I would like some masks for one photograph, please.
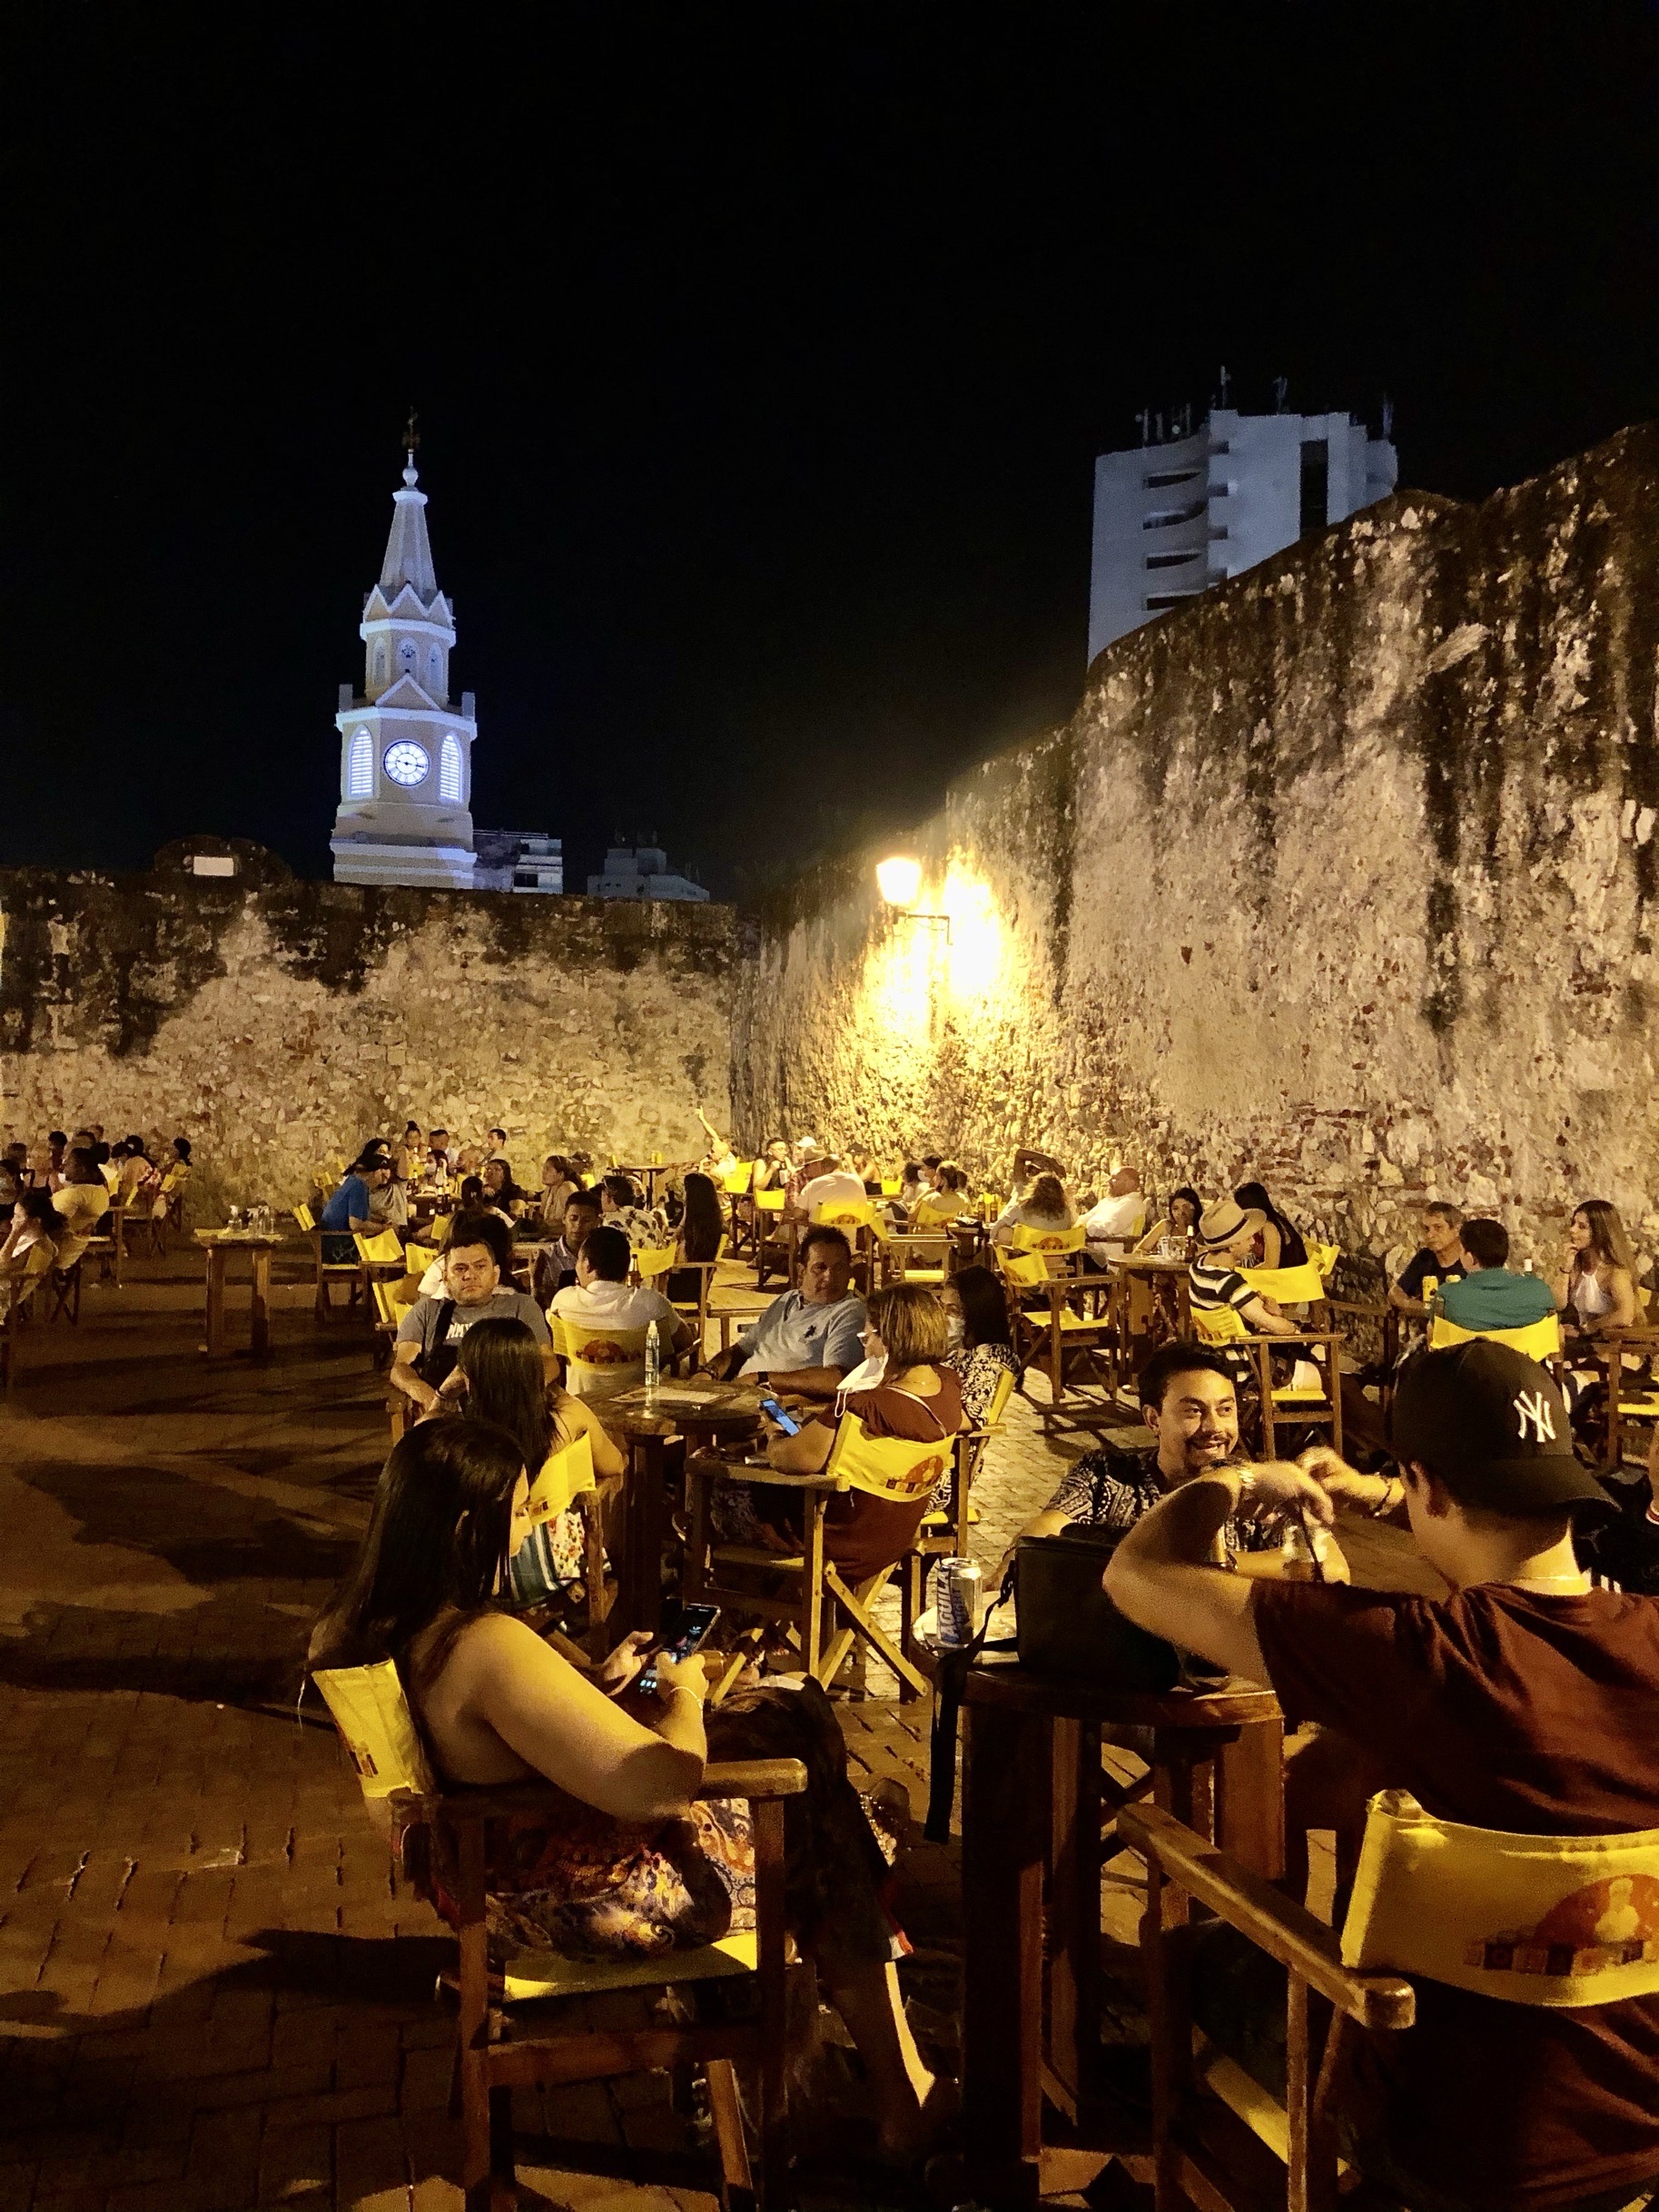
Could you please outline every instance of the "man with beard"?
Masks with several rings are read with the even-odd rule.
[[[1017,1533],[1028,1536],[1055,1536],[1072,1525],[1126,1531],[1179,1486],[1230,1462],[1239,1444],[1239,1412],[1232,1373],[1220,1355],[1204,1347],[1177,1340],[1161,1347],[1148,1362],[1138,1381],[1143,1420],[1156,1440],[1156,1451],[1130,1451],[1108,1444],[1074,1462],[1046,1506]],[[1282,1533],[1254,1519],[1228,1520],[1220,1540],[1229,1563],[1239,1552],[1278,1549]],[[1012,1557],[1012,1545],[992,1587],[999,1586]]]

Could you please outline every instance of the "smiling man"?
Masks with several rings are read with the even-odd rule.
[[[1164,1345],[1147,1363],[1138,1381],[1143,1421],[1157,1441],[1156,1452],[1129,1451],[1108,1445],[1083,1456],[1071,1467],[1048,1504],[1017,1533],[1027,1537],[1060,1535],[1070,1526],[1127,1530],[1155,1506],[1170,1491],[1230,1461],[1239,1442],[1239,1413],[1233,1378],[1221,1356],[1203,1347],[1180,1341]],[[1253,1520],[1229,1521],[1222,1542],[1229,1558],[1239,1551],[1276,1549],[1280,1539]],[[1012,1554],[1012,1545],[996,1575],[999,1585]]]

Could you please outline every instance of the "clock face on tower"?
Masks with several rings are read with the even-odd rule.
[[[388,748],[383,757],[383,767],[388,776],[400,785],[417,786],[426,779],[430,767],[430,758],[425,749],[416,742],[406,740],[395,743]]]

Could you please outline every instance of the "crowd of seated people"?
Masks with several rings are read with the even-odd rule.
[[[1601,1585],[1588,1537],[1608,1488],[1573,1452],[1574,1416],[1546,1371],[1489,1336],[1562,1316],[1569,1379],[1609,1334],[1641,1324],[1639,1268],[1615,1209],[1597,1200],[1575,1208],[1555,1279],[1511,1270],[1505,1225],[1435,1198],[1421,1211],[1421,1240],[1386,1292],[1407,1347],[1371,1472],[1315,1443],[1294,1466],[1245,1458],[1257,1378],[1248,1339],[1294,1338],[1299,1319],[1249,1279],[1254,1271],[1306,1269],[1314,1242],[1257,1179],[1210,1200],[1184,1184],[1153,1205],[1130,1162],[1077,1200],[1057,1159],[1026,1150],[989,1238],[1081,1225],[1080,1266],[1172,1249],[1183,1261],[1195,1335],[1159,1348],[1134,1378],[1149,1449],[1107,1441],[1071,1464],[1023,1536],[1088,1526],[1115,1537],[1107,1586],[1124,1615],[1200,1657],[1274,1688],[1299,1734],[1285,1778],[1291,1886],[1305,1877],[1308,1831],[1335,1830],[1340,1884],[1351,1882],[1367,1795],[1405,1787],[1441,1818],[1556,1834],[1659,1828],[1659,1615]],[[568,1153],[548,1160],[538,1207],[515,1187],[499,1133],[439,1266],[399,1329],[392,1379],[423,1417],[388,1462],[363,1561],[316,1634],[320,1659],[394,1657],[444,1774],[456,1782],[547,1774],[573,1802],[569,1826],[492,1871],[492,1896],[518,1934],[554,1944],[696,1942],[724,1928],[743,1885],[742,1840],[690,1799],[705,1757],[810,1750],[815,1850],[791,1852],[790,1921],[868,2063],[885,2146],[903,2155],[930,2141],[949,2102],[907,2040],[886,1933],[870,1917],[884,1869],[827,1699],[756,1682],[705,1715],[701,1668],[668,1663],[655,1701],[633,1694],[640,1654],[631,1639],[597,1668],[574,1645],[528,1626],[525,1593],[585,1571],[578,1516],[542,1530],[539,1575],[514,1575],[528,1486],[553,1453],[587,1435],[601,1478],[623,1468],[603,1401],[640,1378],[631,1352],[596,1381],[590,1363],[555,1384],[555,1335],[568,1328],[630,1337],[655,1321],[665,1357],[703,1351],[685,1314],[726,1229],[718,1142],[699,1165],[671,1172],[658,1204],[617,1170],[585,1189]],[[870,1199],[913,1227],[972,1211],[967,1174],[941,1152],[884,1180],[874,1156],[815,1137],[765,1144],[755,1188],[784,1190],[798,1230],[796,1277],[707,1368],[789,1397],[800,1417],[762,1423],[765,1461],[780,1474],[821,1473],[850,1417],[870,1437],[941,1445],[984,1420],[1004,1376],[1018,1376],[1007,1284],[995,1259],[859,1296],[849,1235],[814,1216]],[[1493,2212],[1512,2204],[1608,2212],[1659,2175],[1659,2004],[1643,2000],[1571,2016],[1430,1991],[1379,2069],[1352,2153],[1401,2206]],[[849,1492],[825,1509],[825,1556],[854,1583],[906,1553],[934,1496],[898,1503]],[[647,1834],[652,1871],[632,1928],[584,1921],[568,1873],[624,1821]],[[1450,1586],[1436,1600],[1354,1588],[1334,1536],[1344,1516],[1361,1516],[1413,1541]],[[729,1478],[711,1496],[716,1535],[789,1558],[803,1538],[799,1493]],[[1204,1938],[1194,1971],[1200,2017],[1218,2042],[1239,2006],[1223,1940]],[[1292,1510],[1320,1530],[1325,1586],[1279,1579],[1273,1563]],[[548,1244],[535,1299],[511,1287],[514,1217]],[[668,1275],[630,1283],[646,1247],[674,1251]],[[464,1506],[487,1529],[488,1564],[456,1535]],[[1437,1318],[1476,1340],[1428,1350]],[[364,1146],[348,1179],[369,1186],[380,1150]]]

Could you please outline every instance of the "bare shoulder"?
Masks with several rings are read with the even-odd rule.
[[[459,1689],[474,1688],[509,1675],[544,1674],[568,1666],[525,1621],[507,1613],[486,1613],[460,1632],[444,1669]]]

